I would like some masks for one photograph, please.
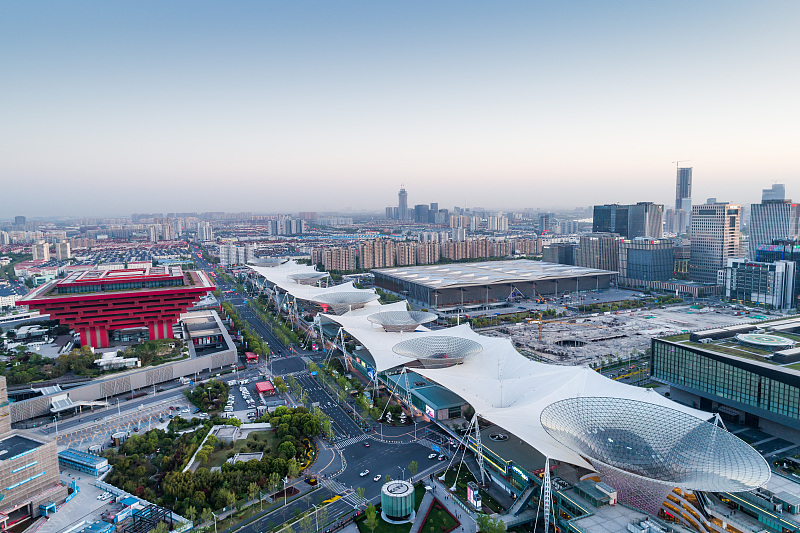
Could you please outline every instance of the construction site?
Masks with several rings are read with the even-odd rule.
[[[650,348],[650,339],[655,336],[686,333],[694,330],[749,323],[769,317],[737,314],[733,310],[710,307],[699,308],[695,306],[682,305],[667,308],[626,311],[576,318],[538,321],[534,320],[482,330],[482,334],[509,338],[521,353],[540,361],[564,365],[596,365],[615,357],[625,358],[643,353]]]

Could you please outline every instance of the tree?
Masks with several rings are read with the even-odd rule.
[[[312,518],[310,514],[306,514],[298,523],[299,528],[302,533],[314,533],[314,524]]]
[[[251,500],[257,499],[256,498],[256,496],[259,495],[260,489],[259,485],[255,482],[251,482],[248,487],[248,494]]]
[[[197,511],[195,507],[191,505],[189,506],[188,506],[185,512],[186,515],[192,523],[193,525],[194,523],[194,519],[197,515]]]
[[[211,508],[205,507],[201,513],[201,520],[203,523],[207,523],[213,520],[214,520],[213,512],[212,512]]]
[[[166,523],[164,522],[159,522],[156,527],[152,530],[151,529],[151,533],[169,533],[169,529]]]
[[[295,459],[290,459],[287,464],[287,473],[288,477],[292,478],[296,477],[299,473],[299,466]]]
[[[280,474],[277,472],[272,472],[269,477],[268,484],[269,482],[269,487],[271,492],[276,492],[280,486],[281,480]]]
[[[319,508],[318,512],[317,521],[321,526],[323,530],[328,521],[329,515],[327,507],[324,506]]]
[[[409,471],[410,472],[412,477],[416,475],[418,470],[418,463],[414,460],[412,460],[409,465],[408,467]]]
[[[359,498],[363,500],[364,498],[365,492],[365,488],[363,487],[359,487],[356,489],[356,493]]]
[[[483,513],[478,513],[476,520],[478,526],[478,530],[482,533],[504,533],[506,530],[506,524],[502,520],[493,518]]]
[[[374,533],[374,531],[378,525],[378,520],[377,515],[376,508],[374,504],[370,503],[367,507],[365,514],[365,525]]]
[[[231,490],[227,490],[225,496],[226,503],[228,507],[229,507],[233,506],[236,502],[237,498],[236,499],[236,494],[232,491]]]

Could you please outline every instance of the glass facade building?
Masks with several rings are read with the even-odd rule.
[[[797,428],[800,423],[800,372],[784,367],[741,358],[701,347],[663,339],[653,338],[652,342],[651,361],[651,375],[656,380],[688,393],[696,399],[693,406],[704,410],[718,411],[722,417],[735,422],[758,427],[761,418],[783,426]]]
[[[619,243],[619,284],[639,286],[641,282],[670,280],[673,276],[674,268],[674,245],[671,240],[663,239],[647,239],[640,238],[632,240],[624,240]]]

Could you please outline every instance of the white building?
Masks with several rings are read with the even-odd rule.
[[[204,221],[200,221],[197,226],[197,240],[200,242],[213,241],[214,239],[213,227],[210,222]]]
[[[72,257],[70,243],[68,242],[60,242],[55,245],[56,251],[56,259],[60,261],[64,261],[69,259]]]
[[[251,244],[245,244],[242,246],[238,246],[232,243],[227,244],[222,244],[219,248],[220,264],[224,266],[243,264],[250,262],[255,258],[254,253],[254,246]]]

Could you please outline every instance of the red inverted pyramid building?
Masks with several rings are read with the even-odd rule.
[[[172,338],[172,325],[178,321],[180,314],[185,312],[206,294],[216,288],[202,271],[184,271],[178,266],[114,270],[99,270],[76,272],[61,280],[54,280],[35,289],[16,301],[18,305],[25,305],[40,312],[80,333],[81,344],[99,348],[108,347],[110,330],[148,327],[150,340]]]

